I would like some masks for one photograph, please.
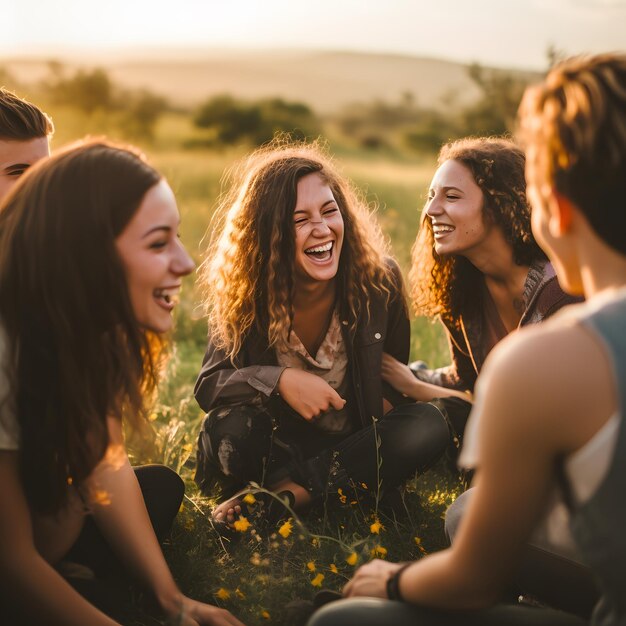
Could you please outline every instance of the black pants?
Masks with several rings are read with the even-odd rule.
[[[449,612],[415,606],[400,602],[371,598],[359,598],[334,602],[327,605],[314,614],[307,626],[438,626],[586,626],[588,622],[578,617],[556,610],[514,605],[497,605],[491,608],[477,611],[467,611]]]
[[[306,488],[314,499],[356,486],[370,493],[375,493],[380,478],[383,493],[395,487],[417,471],[428,470],[441,456],[451,442],[451,432],[446,419],[440,408],[430,403],[411,403],[397,407],[378,421],[347,436],[338,436],[324,433],[296,413],[280,399],[264,408],[243,405],[213,409],[206,416],[198,440],[196,482],[205,495],[210,495],[215,487],[219,487],[225,499],[252,481],[271,485],[287,477]],[[378,474],[378,458],[383,460]]]

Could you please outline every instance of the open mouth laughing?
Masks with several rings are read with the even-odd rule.
[[[451,225],[447,224],[439,223],[432,223],[433,233],[436,240],[454,231],[455,227]]]
[[[305,249],[304,251],[307,256],[313,260],[319,262],[324,262],[330,260],[332,256],[334,245],[334,241],[329,241],[329,242]]]
[[[153,296],[159,305],[169,311],[173,309],[179,301],[180,285],[177,286],[155,289],[153,293]]]

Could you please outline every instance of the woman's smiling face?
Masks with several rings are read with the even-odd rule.
[[[339,208],[331,189],[320,174],[312,173],[301,178],[297,185],[297,199],[293,215],[295,234],[295,268],[296,282],[320,282],[332,280],[337,274],[344,235],[344,222]]]
[[[426,214],[431,222],[433,232],[435,251],[440,255],[456,254],[463,255],[470,253],[482,244],[489,234],[490,228],[485,221],[483,211],[484,201],[483,192],[474,180],[471,172],[466,166],[455,160],[447,160],[436,171],[430,186],[428,200],[425,208]]]
[[[135,214],[116,240],[117,249],[125,269],[131,303],[138,323],[144,327],[157,332],[167,332],[171,327],[172,321],[171,313],[175,306],[181,286],[181,279],[193,270],[194,264],[178,237],[179,215],[173,193],[166,182],[162,180],[148,190]]]

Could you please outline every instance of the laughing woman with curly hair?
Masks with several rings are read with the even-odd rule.
[[[422,215],[422,223],[414,246],[411,274],[411,294],[415,311],[420,315],[441,319],[447,333],[452,361],[451,365],[435,370],[413,365],[412,370],[386,354],[383,363],[383,378],[395,388],[418,402],[443,397],[438,406],[447,414],[455,434],[461,437],[471,405],[470,400],[477,377],[489,352],[502,339],[515,329],[547,318],[563,306],[577,300],[561,290],[553,268],[532,235],[524,172],[524,152],[510,140],[498,138],[467,138],[443,145],[438,158],[439,167],[432,180]],[[451,396],[451,389],[465,393],[465,401]]]
[[[253,480],[285,495],[296,509],[357,484],[374,492],[380,477],[383,491],[388,491],[417,469],[431,462],[432,440],[447,441],[447,424],[436,415],[418,416],[399,408],[383,417],[402,396],[383,386],[380,374],[383,351],[405,364],[409,353],[409,326],[400,273],[395,263],[386,258],[383,237],[355,190],[339,173],[329,157],[315,145],[275,145],[256,151],[244,162],[220,210],[221,221],[211,242],[203,273],[210,332],[209,344],[195,390],[197,402],[208,413],[199,436],[197,482],[205,494],[219,484],[224,501],[214,512],[215,521],[232,524],[245,505],[232,495]],[[377,457],[384,459],[378,476]]]

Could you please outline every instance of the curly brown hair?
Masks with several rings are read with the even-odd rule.
[[[573,201],[583,212],[596,233],[611,246],[623,255],[626,251],[626,55],[609,53],[593,56],[582,56],[568,59],[553,68],[542,83],[527,90],[520,108],[521,135],[533,153],[533,163],[543,174],[543,181],[555,187],[559,192]]]
[[[379,228],[359,194],[349,181],[340,175],[326,149],[319,143],[293,143],[279,139],[252,153],[235,172],[230,190],[222,200],[216,213],[213,233],[201,271],[201,279],[205,288],[205,304],[208,315],[211,340],[232,358],[240,351],[246,335],[253,326],[267,341],[269,346],[279,350],[286,348],[293,317],[295,238],[293,214],[297,198],[297,183],[306,175],[316,173],[321,175],[332,191],[344,221],[344,240],[336,278],[339,310],[348,317],[352,330],[361,315],[368,314],[372,290],[390,297],[388,285],[396,283],[390,267],[385,261],[386,244]]]
[[[528,265],[545,256],[535,241],[530,227],[530,208],[526,195],[526,185],[524,175],[525,159],[523,151],[511,140],[496,137],[480,138],[470,137],[446,144],[441,148],[437,162],[439,166],[450,159],[459,162],[469,170],[483,194],[483,218],[499,227],[512,248],[514,262],[519,265]],[[431,221],[423,210],[420,229],[412,250],[412,267],[409,275],[413,305],[417,314],[433,317],[439,315],[445,321],[456,326],[461,315],[476,300],[481,274],[465,257],[458,255],[441,256],[435,251],[433,230]]]

